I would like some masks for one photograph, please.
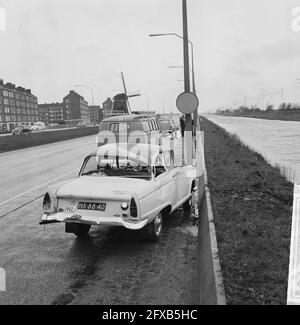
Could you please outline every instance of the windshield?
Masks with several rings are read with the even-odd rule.
[[[162,130],[168,130],[172,128],[171,122],[168,120],[164,120],[160,121],[160,126]]]
[[[143,162],[136,160],[131,159],[127,157],[108,157],[98,156],[94,155],[87,158],[84,163],[81,171],[80,176],[84,176],[121,177],[151,179],[151,167],[147,164]]]

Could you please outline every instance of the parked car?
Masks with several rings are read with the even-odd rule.
[[[46,128],[46,126],[44,122],[35,122],[30,128],[31,131],[39,131]]]
[[[64,222],[66,233],[73,233],[78,236],[83,236],[88,233],[92,225],[104,224],[114,226],[121,226],[133,230],[139,230],[143,236],[154,242],[158,240],[161,235],[164,217],[183,205],[185,210],[190,210],[192,194],[196,189],[196,169],[192,166],[178,167],[174,157],[174,152],[170,149],[164,149],[157,145],[137,144],[108,144],[99,147],[97,151],[91,153],[85,158],[77,178],[50,187],[45,194],[43,201],[43,214],[40,224],[46,224],[60,222]]]
[[[133,143],[151,143],[151,141],[156,144],[160,144],[159,143],[160,134],[158,125],[156,119],[150,116],[138,114],[126,114],[122,115],[106,118],[100,122],[100,132],[98,138],[98,146],[108,143],[122,143],[126,142]]]
[[[12,131],[12,135],[27,135],[31,134],[31,130],[27,128],[23,128],[19,127],[21,128],[17,128]]]

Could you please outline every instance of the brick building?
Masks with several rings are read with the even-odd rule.
[[[111,114],[113,106],[113,100],[112,102],[111,98],[107,98],[107,100],[103,102],[103,111],[104,117],[111,116]]]
[[[80,119],[85,124],[89,124],[91,120],[90,117],[90,112],[88,104],[81,95],[72,90],[71,90],[68,95],[63,98],[63,102],[59,103],[47,103],[39,105],[39,109],[40,117],[41,121],[45,122],[47,125],[52,123],[57,124],[68,122],[72,121],[71,125],[72,124],[76,125]]]
[[[49,104],[40,104],[39,107],[39,112],[40,120],[46,124],[46,125],[53,124],[58,124],[63,123],[65,119],[65,115],[63,105],[62,103],[53,103]]]
[[[16,87],[15,84],[9,83],[4,83],[2,79],[0,79],[0,133],[10,132],[14,128],[19,125],[30,126],[35,122],[39,121],[38,98],[32,94],[30,89],[26,89],[22,87]]]
[[[91,123],[90,122],[90,116],[88,102],[84,100],[84,98],[73,90],[71,90],[68,95],[64,97],[62,105],[63,105],[65,116],[65,120],[74,120],[78,119],[82,120],[87,124]]]
[[[89,111],[90,119],[91,123],[98,124],[102,121],[103,117],[103,111],[100,106],[89,106]]]

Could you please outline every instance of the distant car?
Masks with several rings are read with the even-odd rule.
[[[46,128],[46,126],[44,122],[35,122],[30,128],[31,131],[39,131]]]
[[[79,124],[75,127],[80,128],[85,128],[88,126],[85,124]]]
[[[27,128],[17,128],[12,131],[12,135],[27,135],[31,134],[31,130]]]
[[[64,221],[67,233],[73,233],[78,236],[86,236],[92,225],[100,225],[121,226],[133,230],[140,230],[141,234],[154,242],[160,238],[163,224],[163,218],[181,206],[186,210],[190,210],[192,194],[196,189],[196,169],[192,166],[178,167],[174,157],[174,152],[170,149],[162,149],[159,145],[137,144],[107,144],[100,147],[85,158],[77,178],[49,187],[43,199],[43,208],[44,212],[40,224],[48,224]]]

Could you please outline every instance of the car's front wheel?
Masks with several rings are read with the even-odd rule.
[[[145,234],[146,239],[152,242],[158,242],[160,238],[162,233],[163,223],[163,216],[161,212],[160,212],[151,223],[146,226],[143,230],[144,236]]]
[[[91,225],[86,224],[72,223],[66,223],[65,226],[65,232],[68,233],[72,233],[76,235],[78,237],[83,237],[87,236],[88,232],[90,231]]]

